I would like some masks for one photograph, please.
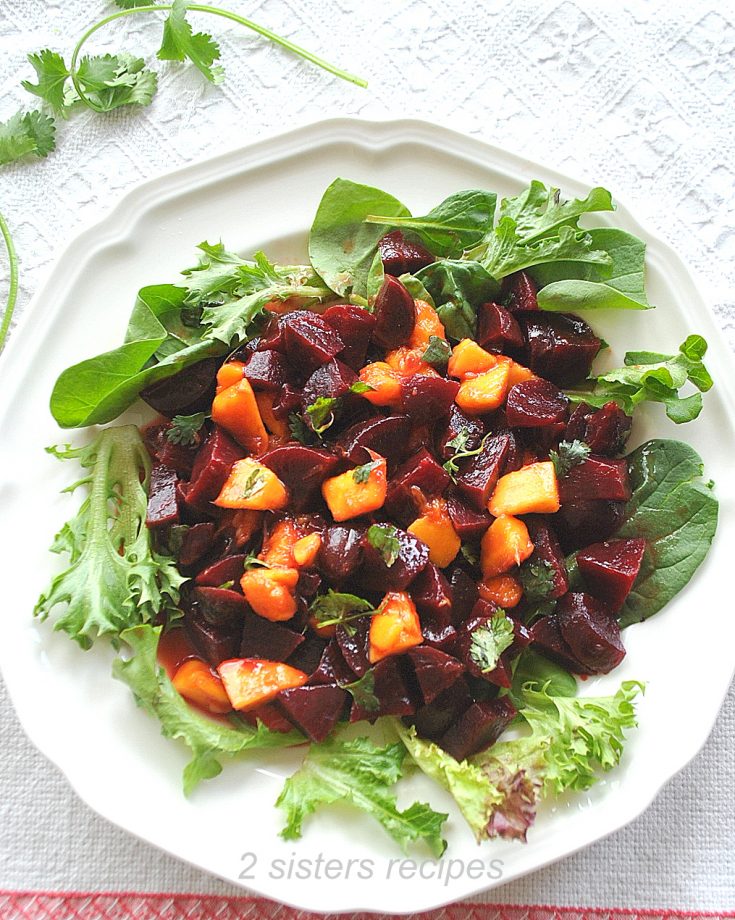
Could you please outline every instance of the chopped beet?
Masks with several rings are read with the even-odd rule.
[[[424,704],[428,704],[434,701],[439,695],[458,679],[464,670],[464,666],[458,659],[433,648],[421,646],[409,650],[408,654],[415,671],[416,680],[421,691]]]
[[[240,624],[232,624],[216,626],[206,620],[203,616],[197,605],[192,603],[185,608],[184,621],[189,637],[200,655],[213,667],[217,667],[222,661],[236,657],[239,648],[240,634]]]
[[[206,513],[212,510],[210,504],[219,494],[235,462],[244,457],[244,451],[223,429],[215,425],[204,444],[197,454],[190,482],[182,487],[186,503],[194,509]]]
[[[457,452],[457,448],[449,444],[460,435],[465,439],[465,450],[474,450],[478,448],[486,432],[484,424],[479,418],[470,416],[463,412],[464,411],[454,404],[450,407],[446,422],[439,424],[439,432],[436,445],[437,452],[442,460],[448,460]]]
[[[541,378],[535,378],[515,384],[509,391],[506,406],[506,417],[508,425],[512,427],[541,427],[564,423],[568,413],[568,398],[552,383]]]
[[[326,646],[323,651],[317,668],[311,673],[309,683],[313,685],[332,684],[349,684],[355,680],[355,675],[347,664],[336,640],[332,640]]]
[[[151,470],[147,508],[146,525],[150,528],[155,528],[173,525],[179,523],[179,511],[177,499],[177,487],[178,477],[175,470],[159,464],[154,464]]]
[[[526,338],[525,362],[531,370],[561,387],[569,386],[588,378],[592,362],[600,349],[600,340],[582,319],[570,314],[537,311],[518,315],[519,321]]]
[[[180,371],[172,376],[151,385],[140,392],[141,398],[156,411],[168,417],[172,417],[178,414],[192,414],[198,411],[208,411],[215,393],[216,375],[222,362],[222,358],[207,358]]]
[[[413,721],[420,736],[437,741],[472,703],[473,699],[464,675],[460,677],[441,693],[430,704],[418,707]]]
[[[327,645],[327,641],[317,636],[310,635],[306,637],[303,642],[299,644],[295,651],[288,657],[287,662],[289,665],[305,673],[310,676],[314,675],[318,668]]]
[[[478,308],[477,315],[478,319],[476,340],[482,347],[494,353],[501,353],[508,349],[517,350],[522,348],[524,344],[524,338],[518,323],[510,311],[501,305],[494,303],[484,303]]]
[[[407,342],[413,331],[416,319],[414,302],[410,293],[398,279],[391,275],[386,275],[374,302],[374,314],[376,321],[373,333],[373,339],[378,346],[385,349],[393,349]]]
[[[533,279],[523,270],[510,275],[503,279],[501,290],[501,297],[506,308],[514,313],[521,311],[538,311],[537,294],[537,286]]]
[[[345,625],[337,625],[336,638],[340,651],[345,662],[357,677],[362,677],[369,667],[369,639],[370,617],[369,615]]]
[[[291,366],[306,377],[320,366],[335,357],[344,347],[344,342],[336,331],[320,316],[310,311],[303,310],[290,313],[281,318],[285,352]]]
[[[253,352],[245,362],[244,375],[255,390],[276,391],[280,390],[287,381],[288,375],[288,366],[284,355],[272,349],[267,349]]]
[[[407,273],[412,274],[435,261],[434,256],[421,244],[407,239],[400,230],[394,230],[382,237],[378,245],[385,273],[395,276],[399,276]]]
[[[580,572],[589,591],[615,611],[620,609],[631,591],[640,570],[646,546],[645,539],[624,539],[592,544],[577,554],[577,562]]]
[[[401,716],[412,715],[416,710],[416,702],[404,674],[401,659],[406,656],[396,656],[383,659],[372,667],[374,682],[373,693],[379,704],[377,710],[364,707],[353,700],[349,721],[353,722],[365,720],[373,721],[382,716]]]
[[[424,374],[416,374],[401,381],[401,400],[403,412],[415,421],[429,421],[445,415],[450,409],[459,390],[459,382],[438,376],[428,376]]]
[[[517,710],[507,696],[501,698],[473,703],[444,734],[437,743],[457,760],[461,761],[474,754],[486,749],[496,742],[500,736],[517,715]]]
[[[340,398],[350,393],[350,387],[356,381],[357,376],[351,368],[337,359],[332,359],[314,371],[304,385],[302,395],[302,406],[304,411],[320,397],[331,398]]]
[[[585,460],[570,469],[566,476],[560,478],[559,483],[560,498],[562,503],[591,500],[628,501],[632,495],[626,459],[614,459],[592,455]]]
[[[561,634],[577,661],[581,663],[583,672],[593,674],[606,674],[620,664],[625,655],[625,649],[620,638],[620,629],[616,619],[606,606],[587,593],[571,592],[559,600],[556,614]]]
[[[443,627],[451,624],[452,614],[452,592],[451,587],[445,576],[437,566],[430,562],[416,578],[411,589],[411,595],[422,622],[422,628],[425,620],[429,622],[436,627]]]
[[[623,449],[630,433],[632,418],[624,413],[616,403],[610,402],[599,409],[594,409],[586,403],[578,404],[570,416],[564,436],[566,440],[571,441],[577,439],[585,442],[595,454],[610,455],[619,454]]]
[[[353,575],[362,562],[362,539],[366,530],[365,526],[349,525],[333,525],[326,528],[318,556],[318,566],[328,580],[336,585],[340,585]]]
[[[242,630],[240,649],[240,656],[246,658],[256,658],[268,660],[285,662],[304,641],[304,636],[278,623],[270,621],[249,611],[245,614]]]
[[[453,603],[452,610],[452,617],[455,626],[460,626],[471,614],[479,595],[476,580],[472,578],[462,566],[454,566],[449,575]]]
[[[368,449],[378,453],[390,462],[396,462],[405,454],[405,435],[411,421],[405,416],[395,415],[386,417],[377,416],[353,425],[341,434],[337,444],[345,458],[358,465],[369,461]]]
[[[286,420],[291,413],[299,411],[301,407],[302,397],[301,390],[290,384],[285,384],[276,394],[273,403],[273,413],[276,418],[282,420]]]
[[[274,703],[267,703],[259,706],[249,712],[241,714],[255,727],[260,721],[270,731],[280,733],[287,733],[293,731],[293,725],[278,706]]]
[[[606,540],[618,530],[625,516],[626,502],[585,500],[583,501],[565,502],[554,516],[554,528],[566,553],[594,542]]]
[[[171,429],[171,423],[161,424],[152,424],[146,427],[142,432],[146,446],[154,461],[164,466],[174,469],[181,478],[188,479],[191,474],[196,454],[203,438],[203,433],[195,435],[192,443],[187,445],[175,443],[169,439],[168,433]]]
[[[502,432],[487,437],[479,454],[460,462],[457,477],[457,490],[479,511],[486,511],[488,500],[497,482],[511,446],[510,435],[506,432]]]
[[[315,743],[323,741],[334,729],[343,716],[348,700],[348,693],[335,685],[319,685],[317,686],[304,686],[282,691],[277,698],[278,704],[290,721],[294,724]]]
[[[530,564],[539,563],[548,567],[551,577],[552,589],[547,597],[554,599],[561,597],[569,589],[569,583],[564,555],[558,540],[553,530],[542,519],[530,518],[526,520],[531,540],[534,545],[534,550],[529,560]]]
[[[577,659],[562,635],[559,623],[559,618],[555,613],[540,618],[534,622],[530,629],[531,638],[534,649],[546,657],[556,662],[569,671],[576,673],[584,673],[585,669]]]
[[[231,582],[238,586],[243,574],[246,556],[242,554],[234,554],[219,560],[208,566],[197,574],[194,581],[196,585],[216,588]],[[207,525],[195,525],[199,527]]]
[[[295,511],[303,511],[320,499],[320,491],[322,483],[330,474],[337,463],[337,457],[324,449],[306,446],[296,442],[291,442],[267,452],[259,458],[262,463],[274,472],[289,490],[291,508]]]
[[[192,598],[196,603],[204,619],[215,626],[241,623],[248,609],[247,604],[242,594],[230,589],[207,586],[196,586],[191,591]]]
[[[457,641],[457,632],[454,626],[450,624],[443,625],[424,616],[424,621],[422,624],[422,632],[424,639],[424,645],[454,656],[456,655]]]
[[[459,537],[464,541],[478,542],[493,520],[487,511],[477,511],[466,502],[457,494],[447,496],[447,509],[454,528]]]
[[[297,593],[302,597],[306,599],[314,597],[317,593],[321,585],[322,581],[321,575],[313,569],[302,568],[299,573],[299,578],[297,584]]]
[[[363,563],[354,576],[356,583],[367,590],[378,592],[405,590],[423,570],[429,562],[429,550],[425,543],[412,534],[396,528],[395,535],[399,545],[398,557],[392,565],[388,566],[382,554],[369,541],[366,533],[362,540]]]
[[[392,514],[401,515],[405,514],[413,520],[417,508],[414,489],[424,496],[440,495],[451,482],[450,476],[434,458],[425,446],[401,465],[389,482],[386,503],[386,507]]]
[[[343,350],[339,354],[340,360],[357,371],[364,365],[369,344],[375,324],[375,317],[364,308],[348,304],[337,304],[328,308],[323,315],[323,319],[336,331],[345,344]]]

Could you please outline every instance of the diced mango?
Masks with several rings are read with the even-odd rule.
[[[172,680],[172,684],[179,694],[185,698],[210,712],[221,714],[228,712],[233,708],[220,678],[212,672],[208,664],[200,659],[188,659],[178,668]]]
[[[237,361],[228,361],[219,368],[216,378],[216,395],[229,387],[239,383],[243,378],[245,366],[243,362]]]
[[[243,378],[238,382],[224,389],[215,396],[212,405],[212,420],[226,430],[250,453],[257,454],[266,450],[268,446],[268,436],[251,385],[247,379]]]
[[[398,374],[403,377],[419,374],[431,375],[436,373],[430,365],[421,360],[426,347],[413,348],[403,345],[386,353],[385,362]]]
[[[385,362],[374,362],[363,367],[359,373],[359,379],[369,385],[372,389],[361,394],[366,399],[376,406],[385,406],[398,407],[401,402],[401,375]]]
[[[507,515],[501,515],[495,519],[481,540],[481,556],[480,567],[485,578],[505,573],[514,566],[519,565],[532,554],[535,545],[531,542],[525,523],[520,519]]]
[[[432,335],[442,339],[446,339],[445,328],[436,310],[428,302],[415,298],[414,303],[416,315],[416,322],[408,343],[411,348],[425,350]]]
[[[480,597],[485,600],[491,602],[504,609],[512,609],[519,603],[523,595],[523,589],[519,581],[511,575],[498,575],[485,578],[478,586]]]
[[[262,420],[271,438],[268,446],[273,446],[273,441],[286,443],[290,438],[290,431],[289,426],[286,420],[277,418],[273,412],[273,405],[275,398],[275,394],[263,391],[255,394],[258,407]]]
[[[552,461],[542,461],[523,466],[520,470],[506,474],[499,479],[488,504],[488,509],[493,516],[535,513],[553,513],[559,510],[560,505],[558,485],[554,467]]]
[[[245,571],[241,580],[241,587],[246,600],[256,614],[273,622],[279,622],[291,619],[296,612],[298,606],[294,593],[299,576],[297,568],[277,567],[268,568],[254,567]]]
[[[322,542],[322,536],[318,533],[313,533],[299,539],[293,546],[293,554],[296,565],[303,567],[312,565],[315,561],[320,549]]]
[[[469,377],[463,380],[455,400],[456,404],[470,415],[479,415],[498,409],[504,402],[507,395],[510,370],[509,365],[505,363],[498,363],[489,370],[475,377]]]
[[[528,368],[505,356],[498,356],[496,360],[508,363],[509,369],[508,390],[518,383],[524,382],[531,379],[535,379],[536,375]]]
[[[335,521],[341,522],[378,509],[383,506],[387,493],[387,464],[385,458],[369,450],[371,458],[369,463],[326,480],[322,486],[322,494]]]
[[[455,558],[461,547],[461,541],[453,526],[444,501],[440,499],[427,504],[421,516],[414,521],[407,529],[428,546],[430,561],[441,568],[448,566]]]
[[[226,508],[276,511],[284,508],[288,502],[288,493],[285,486],[271,470],[252,458],[245,458],[235,463],[220,493],[214,502],[215,506]]]
[[[271,566],[280,566],[291,567],[295,566],[294,547],[300,536],[299,529],[292,518],[284,518],[271,527],[265,541],[259,557]]]
[[[497,364],[497,358],[479,345],[473,339],[463,339],[454,348],[448,363],[447,371],[449,376],[462,379],[468,376],[476,376],[489,370]]]
[[[371,619],[369,635],[369,659],[373,664],[391,655],[400,654],[421,643],[423,639],[419,617],[415,606],[409,594],[405,592],[389,592],[385,596],[377,612]]]
[[[305,673],[283,663],[259,659],[231,659],[221,663],[217,668],[233,708],[241,711],[248,710],[268,702],[276,697],[283,690],[302,686],[309,679]]]

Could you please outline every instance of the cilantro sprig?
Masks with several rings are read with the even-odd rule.
[[[447,442],[447,446],[456,452],[443,464],[443,468],[448,472],[452,479],[456,481],[456,477],[459,471],[458,461],[479,455],[483,450],[486,442],[490,435],[490,432],[484,437],[478,447],[474,449],[468,449],[467,445],[470,441],[471,433],[468,428],[462,427],[456,435]]]
[[[172,443],[187,446],[195,444],[197,441],[198,435],[207,417],[206,413],[200,412],[190,415],[177,415],[172,419],[172,423],[166,434],[167,439]]]
[[[389,524],[375,524],[370,526],[367,532],[366,537],[371,546],[379,552],[388,568],[392,567],[397,560],[400,554],[400,542],[397,536],[398,531],[397,528]]]
[[[470,656],[475,665],[484,673],[489,673],[496,668],[501,655],[514,642],[514,629],[512,621],[507,617],[504,611],[500,610],[486,623],[473,630],[470,647]]]
[[[348,632],[355,632],[352,622],[374,612],[374,606],[365,599],[352,594],[335,591],[331,589],[325,594],[317,597],[310,606],[309,611],[310,615],[318,626],[325,627],[334,625],[345,627]]]
[[[557,477],[562,478],[566,476],[574,466],[581,464],[589,457],[591,450],[589,446],[581,440],[576,439],[570,442],[562,440],[558,446],[558,450],[551,450],[549,453],[549,458],[553,463]]]

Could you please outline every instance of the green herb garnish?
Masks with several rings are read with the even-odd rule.
[[[397,535],[398,531],[397,528],[389,524],[374,524],[369,528],[366,535],[367,539],[371,546],[379,552],[388,568],[392,567],[399,557],[401,545]]]
[[[558,450],[550,450],[549,457],[553,464],[558,478],[562,478],[566,476],[573,467],[582,463],[590,456],[591,448],[584,442],[577,439],[570,442],[564,440],[559,443]]]
[[[352,472],[352,474],[354,481],[361,484],[366,483],[369,479],[371,472],[379,467],[381,463],[381,459],[377,459],[356,467]]]
[[[507,617],[504,611],[500,610],[486,623],[473,629],[470,648],[470,656],[477,667],[484,673],[489,673],[496,668],[501,655],[514,641],[514,629],[512,621]]]
[[[176,415],[172,420],[171,427],[167,430],[166,435],[167,439],[172,443],[186,446],[194,444],[201,429],[207,417],[206,413],[200,412],[188,416],[180,415]]]
[[[374,606],[368,601],[355,595],[335,591],[331,589],[324,595],[318,596],[310,605],[309,612],[318,626],[325,627],[335,625],[345,627],[349,632],[355,630],[350,624],[354,621],[374,612]]]
[[[459,431],[452,439],[447,442],[447,446],[455,451],[452,457],[443,464],[443,467],[455,482],[458,471],[459,473],[458,461],[476,456],[481,454],[490,435],[490,432],[482,439],[478,447],[474,449],[468,449],[467,446],[471,437],[471,432],[466,427],[462,427]]]
[[[434,367],[439,368],[446,366],[452,353],[452,348],[446,340],[431,334],[427,347],[422,356],[421,360],[426,363]]]

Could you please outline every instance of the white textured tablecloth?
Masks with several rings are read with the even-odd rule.
[[[162,66],[160,92],[151,108],[101,117],[85,113],[60,126],[58,152],[48,159],[0,170],[0,207],[12,228],[22,264],[19,315],[55,254],[79,228],[101,216],[136,182],[183,163],[303,122],[336,115],[423,117],[483,138],[608,187],[675,246],[695,270],[731,344],[735,346],[735,25],[735,4],[708,0],[655,0],[644,2],[405,0],[228,0],[227,5],[371,80],[367,91],[339,82],[240,29],[210,17],[202,25],[220,38],[227,75],[223,87],[210,87],[192,69]],[[699,757],[665,789],[647,813],[628,828],[557,865],[490,893],[489,900],[511,902],[722,910],[735,908],[735,692],[731,691],[711,739]],[[3,692],[0,767],[0,888],[228,892],[232,888],[152,849],[101,820],[75,797],[60,774],[29,745]],[[68,52],[81,31],[111,5],[90,0],[0,0],[0,121],[33,100],[19,89],[19,80],[33,76],[24,54],[48,46]],[[153,52],[160,28],[148,16],[136,16],[102,34],[96,48]]]

